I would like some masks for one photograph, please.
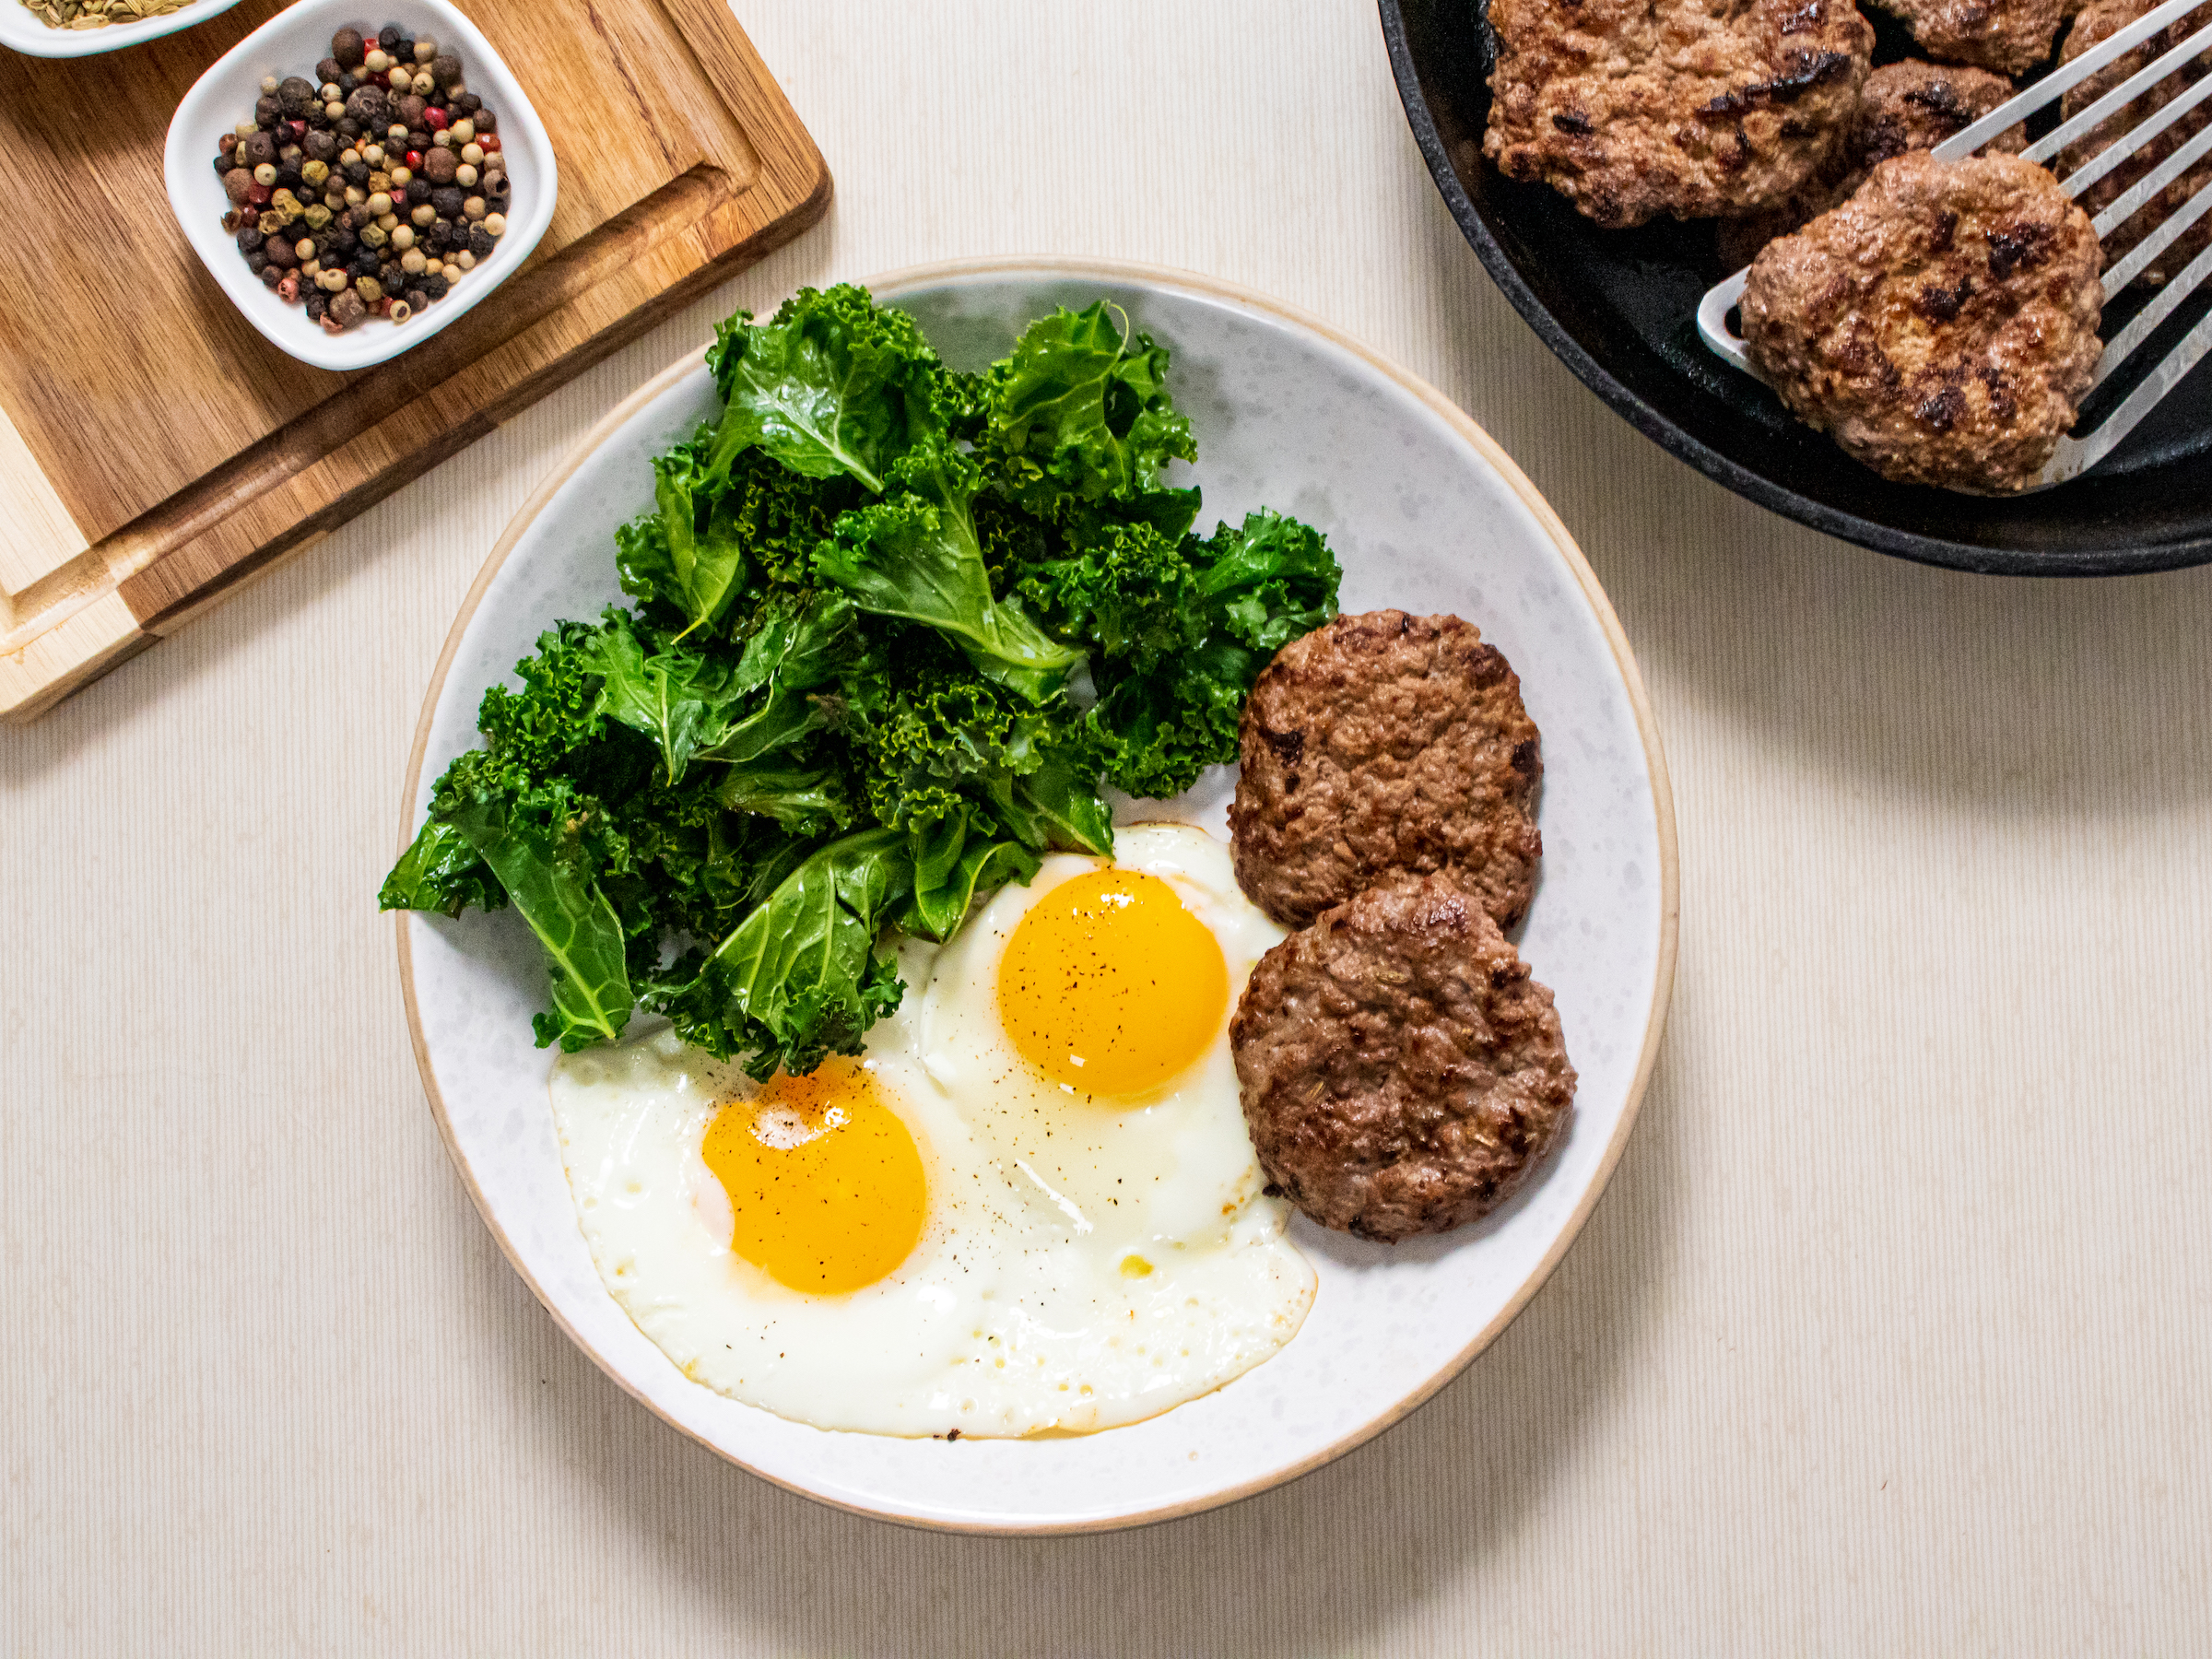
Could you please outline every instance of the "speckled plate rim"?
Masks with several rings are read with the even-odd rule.
[[[500,1224],[459,1146],[428,1048],[418,1003],[407,912],[394,915],[402,994],[418,1070],[446,1151],[485,1224],[515,1270],[564,1334],[629,1394],[663,1421],[754,1476],[798,1495],[854,1514],[930,1531],[1011,1536],[1059,1535],[1115,1531],[1204,1512],[1293,1481],[1365,1443],[1425,1405],[1500,1335],[1549,1277],[1575,1241],[1606,1189],[1630,1138],[1656,1060],[1671,1000],[1680,917],[1677,841],[1669,775],[1653,712],[1626,635],[1594,572],[1556,512],[1496,441],[1441,392],[1342,331],[1293,306],[1222,279],[1168,267],[1099,259],[1002,255],[911,266],[863,280],[878,300],[894,302],[903,293],[976,276],[1027,275],[1149,285],[1252,308],[1307,332],[1358,358],[1427,406],[1508,484],[1543,529],[1573,575],[1609,647],[1632,710],[1649,776],[1660,869],[1659,935],[1650,1006],[1633,1077],[1591,1182],[1547,1253],[1491,1320],[1461,1349],[1394,1406],[1292,1465],[1207,1493],[1144,1511],[1072,1522],[981,1524],[919,1517],[843,1501],[753,1465],[664,1411],[566,1319]],[[483,597],[508,558],[564,482],[637,413],[698,365],[690,353],[637,389],[591,429],[545,478],[511,520],[463,601],[430,677],[406,772],[398,848],[411,842],[422,768],[446,679]]]

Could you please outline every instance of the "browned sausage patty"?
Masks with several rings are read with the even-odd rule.
[[[1876,0],[1879,6],[1907,23],[1917,43],[1935,57],[2011,74],[2022,73],[2049,58],[2063,12],[2063,0]]]
[[[1277,922],[1299,927],[1393,870],[1423,874],[1452,866],[1502,926],[1525,913],[1542,846],[1529,807],[1542,769],[1538,730],[1523,705],[1517,674],[1473,624],[1453,616],[1420,617],[1385,610],[1342,617],[1286,646],[1258,678],[1241,717],[1240,779],[1230,814],[1236,874],[1245,892]]]
[[[1510,179],[1548,182],[1602,227],[1626,229],[1664,215],[1689,218],[1742,214],[1786,197],[1840,149],[1873,46],[1874,31],[1848,0],[1491,0],[1488,16],[1498,49],[1484,151]]]
[[[2100,249],[2088,219],[2043,169],[2013,156],[1980,156],[1945,164],[1917,151],[1882,163],[1849,202],[1767,247],[1751,266],[1741,312],[1750,358],[1799,418],[1830,433],[1854,458],[1892,479],[1980,490],[2018,489],[2032,483],[2076,418],[2100,355]]]
[[[1719,241],[1723,263],[1734,269],[1748,265],[1768,241],[1794,230],[1854,194],[1879,162],[1914,150],[1930,149],[2011,98],[2016,90],[2008,79],[1983,70],[1909,60],[1875,68],[1862,85],[1847,143],[1830,164],[1782,204],[1744,218],[1721,221]],[[1994,137],[1983,149],[1989,153],[2020,153],[2028,145],[2025,124],[2018,124]]]
[[[2200,55],[2129,103],[2062,153],[2060,171],[2071,174],[2212,70],[2212,59]],[[2212,122],[2212,109],[2200,103],[2082,194],[2081,203],[2091,214],[2100,213]],[[2194,33],[2206,21],[2201,15],[2183,17],[2065,93],[2061,101],[2062,115],[2070,119]],[[2106,242],[2107,264],[2117,262],[2212,179],[2212,156],[2193,163],[2140,209],[2114,228]],[[2066,36],[2061,61],[2070,62],[2152,10],[2158,0],[2097,0],[2084,8]],[[2171,279],[2212,241],[2212,214],[2197,220],[2147,266],[2143,279],[2154,285]]]
[[[1387,1242],[1456,1227],[1493,1208],[1556,1143],[1571,1106],[1577,1077],[1567,1059],[1551,991],[1537,983],[1484,910],[1444,876],[1402,878],[1363,892],[1272,949],[1254,969],[1230,1028],[1246,1120],[1261,1166],[1272,1186],[1321,1225]]]

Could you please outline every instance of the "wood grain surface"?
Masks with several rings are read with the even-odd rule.
[[[0,165],[21,215],[41,225],[97,224],[100,233],[0,237],[0,488],[21,504],[0,546],[0,717],[31,718],[105,666],[200,614],[241,582],[438,463],[700,291],[816,220],[830,186],[818,152],[724,6],[695,0],[471,0],[466,11],[499,48],[550,133],[562,181],[553,223],[528,262],[489,300],[415,350],[350,376],[308,368],[269,344],[230,303],[184,241],[165,195],[160,157],[171,112],[205,67],[280,8],[283,0],[250,0],[206,24],[121,53],[64,62],[0,54]]]
[[[0,742],[0,832],[12,884],[0,915],[0,1248],[17,1300],[0,1366],[0,1653],[25,1654],[1079,1656],[2180,1654],[2202,1651],[2212,1565],[2212,1112],[2211,571],[2086,584],[1979,580],[1884,560],[1770,516],[1689,472],[1613,416],[1547,353],[1490,286],[1436,199],[1395,101],[1371,6],[1237,0],[1091,7],[985,0],[745,0],[742,20],[839,177],[829,222],[535,404],[174,640]],[[441,1148],[408,1051],[388,923],[371,903],[400,831],[397,794],[424,684],[455,609],[504,523],[577,435],[737,306],[770,306],[799,284],[992,252],[1097,253],[1215,272],[1312,309],[1438,383],[1500,441],[1560,511],[1618,606],[1660,713],[1680,814],[1684,921],[1678,985],[1656,1077],[1613,1185],[1552,1282],[1467,1373],[1391,1433],[1307,1479],[1220,1512],[1116,1536],[1025,1542],[934,1537],[836,1515],[744,1476],[642,1412],[562,1338],[488,1236]]]

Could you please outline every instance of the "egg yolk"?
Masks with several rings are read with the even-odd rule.
[[[1002,1024],[1019,1053],[1048,1077],[1088,1096],[1133,1096],[1159,1088],[1206,1053],[1221,1029],[1228,1004],[1228,971],[1218,942],[1166,880],[1147,873],[1102,867],[1055,886],[1030,906],[1007,943],[998,971],[996,996]]]
[[[752,1099],[724,1103],[708,1124],[701,1156],[727,1194],[734,1218],[733,1252],[793,1290],[825,1296],[851,1292],[883,1278],[909,1256],[922,1233],[926,1210],[924,1164],[911,1131],[885,1101],[875,1076],[854,1061],[832,1057],[806,1077],[778,1074]]]

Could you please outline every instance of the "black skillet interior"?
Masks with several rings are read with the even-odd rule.
[[[1574,372],[1647,436],[1747,498],[1837,536],[1915,560],[1997,574],[2085,575],[2145,571],[2212,562],[2212,361],[2199,366],[2099,469],[2067,485],[2024,498],[1989,499],[1889,483],[1844,456],[1830,441],[1793,420],[1770,391],[1711,357],[1697,337],[1693,313],[1705,288],[1724,276],[1710,223],[1658,223],[1627,232],[1597,229],[1548,187],[1508,182],[1480,154],[1488,105],[1489,40],[1477,0],[1380,0],[1383,29],[1411,127],[1453,217],[1486,267],[1524,317]],[[1867,6],[1877,30],[1877,64],[1912,54],[1909,37]]]

